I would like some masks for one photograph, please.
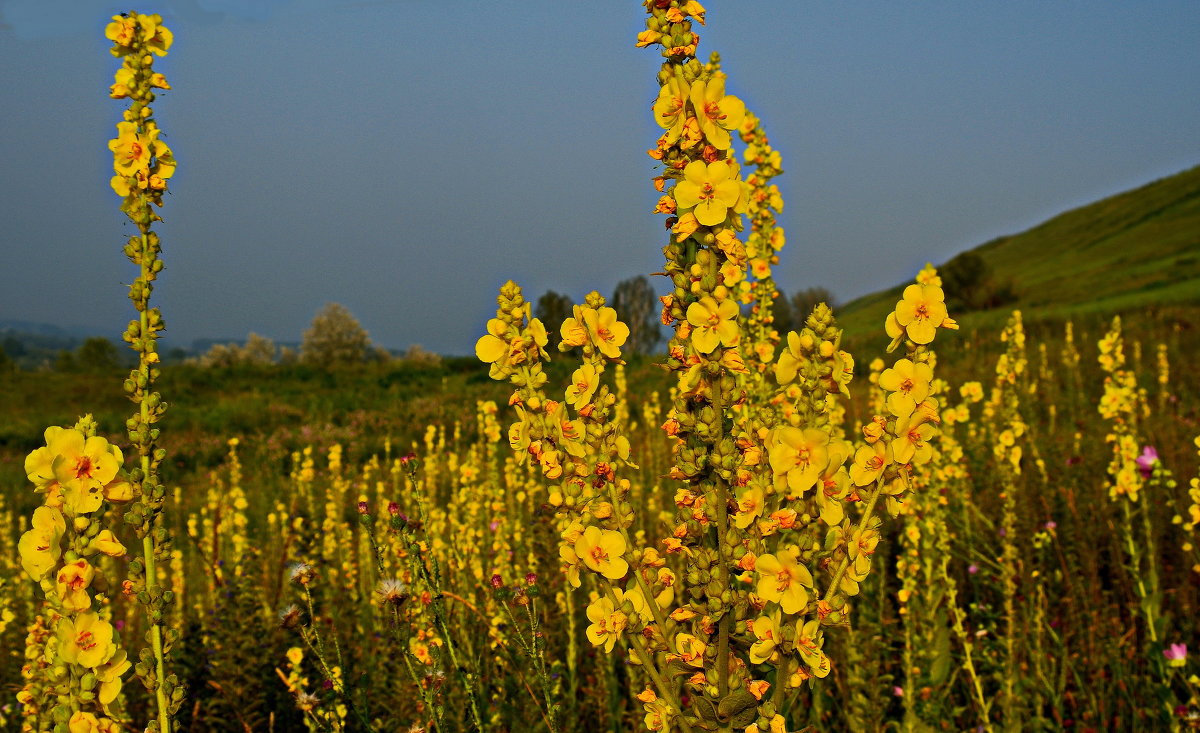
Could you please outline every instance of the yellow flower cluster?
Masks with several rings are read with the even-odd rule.
[[[95,423],[88,415],[71,428],[51,427],[45,431],[45,446],[34,450],[25,460],[25,470],[36,491],[44,495],[44,503],[34,511],[30,529],[21,536],[18,547],[22,569],[44,591],[45,632],[30,638],[44,660],[57,660],[56,666],[44,667],[32,658],[23,670],[27,681],[17,698],[26,708],[26,723],[40,730],[52,720],[68,720],[72,731],[116,731],[117,725],[107,708],[120,694],[123,675],[131,666],[112,625],[110,601],[106,590],[114,581],[103,576],[98,557],[124,557],[127,548],[102,523],[108,505],[128,502],[133,496],[129,482],[123,474],[121,450],[95,434]]]
[[[1139,498],[1139,493],[1144,483],[1136,462],[1140,449],[1140,443],[1137,431],[1137,421],[1141,397],[1133,370],[1127,369],[1121,330],[1120,316],[1114,317],[1110,331],[1100,340],[1098,362],[1105,373],[1104,390],[1098,405],[1100,415],[1111,422],[1112,430],[1106,439],[1113,445],[1113,456],[1109,465],[1109,473],[1112,481],[1109,492],[1112,499],[1117,500],[1123,497],[1136,504]]]
[[[116,16],[106,28],[106,37],[113,42],[112,54],[123,61],[110,88],[110,96],[115,99],[131,98],[132,104],[124,113],[124,120],[117,124],[118,136],[108,144],[113,156],[114,175],[111,181],[112,189],[124,199],[122,208],[135,222],[148,224],[158,218],[149,205],[162,206],[162,194],[167,190],[167,182],[174,174],[176,165],[172,151],[162,140],[150,105],[155,99],[154,89],[171,89],[161,73],[153,72],[154,56],[165,56],[172,43],[174,34],[162,24],[162,18],[157,15],[130,13]]]

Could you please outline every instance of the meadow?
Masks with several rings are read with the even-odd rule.
[[[113,141],[113,189],[137,231],[124,248],[138,274],[129,291],[135,315],[124,336],[139,360],[132,371],[0,371],[0,727],[32,731],[677,731],[1180,730],[1200,728],[1197,615],[1200,611],[1200,394],[1193,370],[1200,353],[1196,244],[1200,168],[1070,213],[1031,231],[979,247],[974,260],[924,267],[911,282],[833,310],[822,302],[779,332],[771,267],[786,255],[776,178],[784,169],[758,118],[725,89],[719,57],[695,58],[705,10],[695,0],[651,0],[637,45],[662,56],[654,114],[663,132],[649,152],[665,230],[660,322],[673,334],[663,354],[633,354],[626,317],[595,291],[548,329],[516,282],[500,286],[495,313],[482,313],[474,357],[345,364],[164,365],[156,349],[165,317],[150,301],[163,256],[158,213],[176,165],[150,106],[169,85],[152,63],[171,50],[172,36],[156,15],[117,15],[105,31],[120,63],[110,95],[130,105]]]

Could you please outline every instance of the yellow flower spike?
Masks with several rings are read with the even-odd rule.
[[[910,339],[917,344],[924,345],[933,342],[936,331],[948,318],[942,288],[932,285],[925,285],[913,283],[904,290],[902,300],[897,303],[895,311],[895,321],[898,326],[904,328]]]
[[[604,530],[594,526],[588,526],[574,543],[574,552],[589,568],[607,578],[615,580],[624,576],[628,570],[628,563],[622,558],[627,548],[624,538],[616,531]]]
[[[719,74],[707,81],[697,79],[693,82],[689,91],[689,98],[695,111],[699,125],[706,139],[718,150],[728,150],[732,143],[730,131],[739,128],[746,113],[745,107],[741,100],[734,96],[725,94],[725,81],[723,75]]]
[[[687,84],[678,76],[672,76],[660,89],[658,97],[653,106],[654,117],[657,123],[666,130],[663,140],[663,144],[668,146],[679,140],[682,135],[686,118],[686,105],[688,94]],[[641,38],[639,35],[639,47]]]
[[[774,432],[768,454],[777,488],[787,487],[791,496],[798,496],[814,486],[828,460],[829,433],[815,428],[800,428],[784,426]]]
[[[807,604],[809,599],[808,590],[813,587],[813,578],[808,568],[798,562],[794,555],[785,551],[777,555],[767,554],[758,556],[755,566],[755,572],[760,576],[756,586],[756,593],[765,600],[779,603],[784,613],[791,615],[800,613]]]
[[[22,568],[35,581],[41,580],[50,570],[56,566],[62,552],[61,539],[66,530],[65,519],[59,510],[45,506],[35,508],[32,519],[32,529],[22,535],[18,545]]]
[[[713,297],[708,296],[690,304],[687,310],[687,321],[693,328],[691,337],[694,346],[700,353],[709,354],[720,345],[729,347],[736,346],[740,338],[740,331],[737,319],[738,315],[738,308],[735,302],[727,299],[718,303]]]
[[[680,210],[691,209],[698,223],[705,226],[715,226],[725,221],[730,209],[737,209],[742,198],[742,184],[735,177],[734,169],[729,162],[719,161],[706,164],[703,160],[695,160],[684,168],[684,179],[677,183],[674,193]]]
[[[110,623],[102,619],[94,612],[87,612],[73,618],[64,618],[60,620],[57,629],[60,660],[70,664],[76,664],[91,669],[98,667],[115,655],[116,648],[113,643],[113,629]]]
[[[911,414],[918,403],[923,401],[930,394],[930,382],[932,378],[932,370],[928,364],[922,363],[915,364],[908,359],[901,359],[891,368],[886,369],[879,375],[878,386],[892,393],[887,397],[887,406],[894,416],[903,418]]]

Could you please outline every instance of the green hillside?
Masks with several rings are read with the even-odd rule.
[[[1016,307],[1033,317],[1115,313],[1150,306],[1175,305],[1200,305],[1200,165],[1188,170],[1059,215],[1027,231],[994,240],[971,250],[985,261],[997,282],[1010,282],[1016,299],[992,309],[953,314],[967,327],[990,327],[1001,322]],[[903,290],[903,285],[856,299],[839,309],[839,319],[850,335],[857,335],[878,329]]]

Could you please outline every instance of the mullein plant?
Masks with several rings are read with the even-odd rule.
[[[43,607],[27,638],[25,683],[17,698],[23,705],[23,729],[61,732],[116,731],[125,722],[119,693],[130,662],[112,621],[112,594],[119,588],[144,603],[149,619],[151,649],[144,649],[137,670],[157,698],[159,716],[146,730],[169,731],[170,715],[183,697],[173,680],[164,683],[163,651],[175,638],[164,633],[164,614],[173,594],[161,591],[153,561],[167,557],[166,531],[159,516],[165,493],[155,474],[163,452],[156,448],[157,430],[152,428],[165,407],[157,393],[148,392],[157,374],[154,340],[163,323],[156,309],[147,309],[152,280],[161,269],[158,238],[150,229],[175,164],[170,150],[162,143],[149,106],[156,88],[169,88],[165,79],[153,71],[153,57],[165,55],[173,39],[158,15],[116,15],[105,30],[115,56],[122,59],[109,95],[133,100],[109,146],[113,156],[112,189],[123,199],[122,210],[140,229],[125,247],[125,253],[141,270],[129,293],[141,317],[126,330],[126,336],[142,359],[124,386],[141,409],[126,424],[142,465],[125,472],[123,451],[96,433],[96,424],[89,414],[70,427],[49,427],[45,432],[46,446],[33,451],[25,461],[26,474],[45,500],[33,513],[32,526],[19,543],[22,568],[44,593]],[[125,518],[144,540],[145,558],[130,562],[131,579],[121,584],[100,569],[102,556],[123,557],[128,551],[108,525],[109,507],[130,504]]]
[[[1028,442],[1027,425],[1022,413],[1021,397],[1029,382],[1025,332],[1021,312],[1014,311],[1000,336],[1006,350],[997,360],[994,383],[990,398],[984,407],[985,422],[991,429],[990,439],[998,478],[1002,510],[998,531],[1001,553],[997,560],[1002,583],[1004,628],[1001,636],[1004,668],[1000,675],[1001,691],[1000,703],[1005,721],[1018,721],[1023,704],[1016,691],[1021,663],[1018,653],[1023,647],[1018,638],[1019,626],[1018,594],[1023,564],[1018,541],[1018,495],[1023,484],[1022,470],[1025,446]]]
[[[1135,372],[1127,366],[1120,316],[1115,316],[1109,330],[1099,342],[1099,364],[1105,374],[1104,391],[1098,403],[1098,412],[1110,423],[1106,440],[1113,448],[1108,467],[1110,499],[1120,505],[1120,528],[1129,571],[1138,600],[1137,612],[1144,624],[1144,646],[1147,659],[1158,683],[1158,692],[1163,703],[1164,721],[1169,721],[1173,708],[1168,671],[1161,655],[1167,620],[1163,613],[1150,500],[1145,494],[1153,473],[1142,473],[1138,461],[1141,446],[1139,419],[1144,414],[1147,400],[1145,391],[1138,388]]]
[[[154,71],[154,57],[165,56],[174,39],[159,15],[131,13],[114,16],[105,34],[113,43],[111,53],[122,61],[109,94],[114,98],[131,100],[117,128],[118,136],[108,144],[114,155],[112,188],[122,199],[121,209],[138,229],[123,251],[139,271],[128,292],[139,316],[128,325],[123,337],[138,355],[138,362],[123,387],[138,409],[126,423],[130,442],[136,453],[135,464],[128,474],[134,499],[124,518],[141,540],[140,555],[130,562],[127,592],[135,597],[147,616],[149,648],[143,649],[134,670],[154,699],[155,715],[147,730],[169,733],[184,693],[175,675],[168,673],[169,649],[178,640],[178,631],[166,623],[175,594],[164,585],[160,565],[171,560],[171,536],[163,515],[166,493],[158,472],[165,455],[156,426],[167,407],[153,387],[160,375],[157,339],[165,327],[159,309],[149,304],[154,282],[162,268],[160,237],[150,227],[162,218],[156,212],[176,167],[173,153],[163,140],[151,106],[157,90],[171,88],[162,74]]]
[[[845,393],[854,368],[828,306],[818,306],[768,371],[778,387],[746,388],[743,349],[750,343],[737,301],[749,257],[738,236],[752,194],[732,154],[732,136],[746,117],[741,101],[725,93],[725,77],[716,64],[696,62],[693,20],[704,23],[704,10],[697,2],[651,1],[639,46],[661,45],[664,58],[653,115],[665,132],[649,154],[664,166],[654,185],[662,194],[655,211],[670,216],[665,272],[675,289],[663,298],[663,322],[675,328],[666,360],[677,381],[664,429],[674,446],[669,476],[677,482],[675,527],[659,548],[634,546],[628,480],[617,476],[629,464],[629,442],[611,418],[615,397],[601,378],[608,364],[617,362],[628,330],[595,292],[562,324],[560,350],[582,347],[583,361],[564,393],[565,403],[545,397],[547,333],[513,282],[501,288],[496,315],[475,348],[494,378],[508,380],[517,388],[510,399],[520,419],[508,432],[513,449],[529,455],[547,478],[561,483],[550,499],[566,515],[561,552],[568,583],[578,586],[584,574],[597,588],[587,612],[589,642],[610,652],[621,643],[652,682],[640,696],[649,730],[785,730],[787,701],[805,681],[828,675],[831,662],[822,650],[823,627],[843,623],[879,540],[877,509],[884,505],[894,516],[910,486],[910,468],[928,460],[939,414],[930,386],[931,342],[938,327],[953,327],[931,269],[907,289],[885,326],[895,347],[906,343],[906,354],[889,373],[890,412],[872,419],[855,462],[853,445],[841,437],[836,400]],[[775,411],[744,405],[754,391],[767,395]],[[671,555],[686,568],[678,573],[666,566]]]

